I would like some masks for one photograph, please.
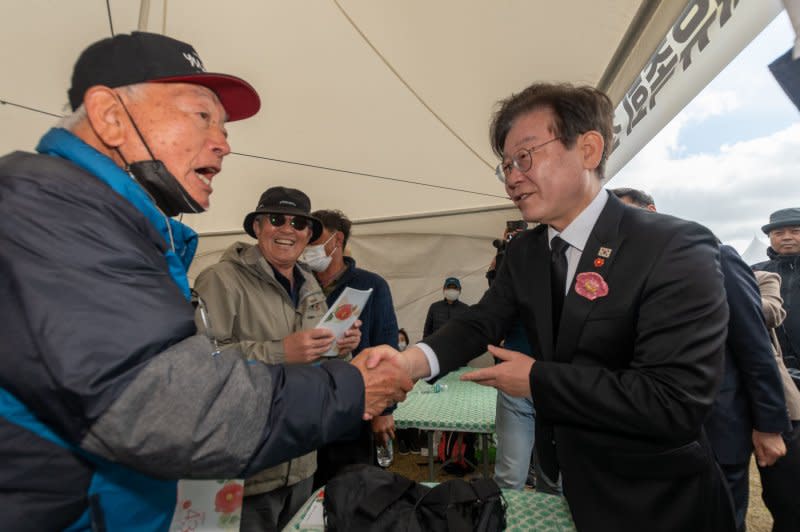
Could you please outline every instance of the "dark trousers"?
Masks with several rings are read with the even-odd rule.
[[[267,493],[245,496],[243,501],[240,531],[245,532],[281,531],[307,500],[311,496],[313,477],[304,480],[290,486],[282,487]]]
[[[749,493],[749,462],[740,464],[719,464],[723,473],[733,501],[735,517],[736,527],[738,531],[744,531],[746,528],[746,515],[748,507]]]
[[[535,446],[532,450],[530,469],[533,469],[536,481],[536,491],[554,495],[563,495],[560,477],[554,480],[550,479],[541,468],[538,458]]]
[[[792,433],[784,436],[788,453],[772,466],[766,467],[759,467],[763,491],[762,498],[766,506],[772,515],[774,521],[773,532],[795,532],[800,531],[800,471],[800,422],[792,421],[793,429]]]
[[[317,469],[314,477],[313,490],[325,485],[346,466],[352,464],[362,464],[375,465],[373,436],[370,422],[363,422],[358,439],[350,441],[338,441],[323,447],[317,450]]]

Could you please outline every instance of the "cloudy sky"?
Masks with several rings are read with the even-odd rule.
[[[800,207],[800,114],[783,92],[768,70],[768,64],[788,50],[795,38],[788,17],[783,12],[707,87],[609,182],[608,187],[629,186],[646,190],[654,196],[659,211],[700,222],[714,231],[721,240],[743,252],[755,235],[767,242],[760,229],[774,210],[787,207]]]

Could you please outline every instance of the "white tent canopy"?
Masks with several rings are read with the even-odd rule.
[[[755,234],[753,238],[741,256],[746,263],[750,265],[770,259],[768,258],[767,252],[769,245],[764,242]]]
[[[539,79],[597,85],[607,91],[617,105],[624,100],[655,52],[674,42],[676,31],[702,19],[718,31],[727,15],[740,40],[710,66],[687,70],[683,55],[678,69],[690,88],[659,107],[660,117],[643,121],[639,140],[623,127],[625,157],[619,167],[663,126],[713,76],[781,10],[780,0],[530,0],[461,1],[383,0],[234,0],[224,3],[208,0],[109,0],[110,14],[101,0],[7,0],[0,38],[0,101],[0,153],[31,148],[55,119],[34,110],[63,115],[71,67],[82,48],[110,33],[109,18],[117,34],[139,29],[167,34],[195,45],[208,70],[236,74],[251,82],[262,96],[263,109],[255,118],[228,125],[234,154],[225,159],[223,173],[215,178],[211,212],[184,218],[202,235],[200,255],[191,275],[213,261],[230,241],[249,238],[241,230],[242,216],[254,207],[261,192],[271,185],[288,185],[308,192],[314,208],[339,208],[357,223],[350,250],[361,265],[385,275],[392,288],[401,323],[418,339],[427,306],[441,296],[441,282],[448,274],[465,277],[464,301],[475,302],[485,286],[482,273],[494,254],[490,242],[502,232],[505,220],[518,217],[491,170],[496,163],[488,143],[488,122],[495,102]],[[710,54],[701,55],[703,24],[696,42],[684,43],[696,63]]]

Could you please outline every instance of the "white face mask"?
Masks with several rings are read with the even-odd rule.
[[[456,289],[445,289],[444,292],[444,297],[449,301],[457,301],[460,295],[460,291]]]
[[[312,246],[307,246],[299,259],[302,262],[307,265],[315,272],[321,272],[326,270],[329,266],[332,260],[332,256],[327,255],[325,251],[325,245],[332,239],[336,232],[334,232],[324,243]],[[332,255],[336,248],[330,253]]]
[[[406,348],[408,343],[400,341],[402,342],[398,342],[398,350],[400,351],[404,351]]]

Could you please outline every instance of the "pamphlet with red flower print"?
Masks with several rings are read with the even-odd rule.
[[[178,492],[177,503],[170,528],[171,532],[186,531],[223,532],[234,532],[239,530],[244,490],[244,479],[223,479],[221,480],[179,480],[178,485]]]
[[[317,327],[329,329],[334,332],[337,341],[343,338],[345,331],[350,328],[360,315],[371,295],[373,289],[364,290],[360,290],[347,287],[344,290],[322,318]],[[325,357],[334,357],[338,355],[335,341],[330,349],[321,356]]]

